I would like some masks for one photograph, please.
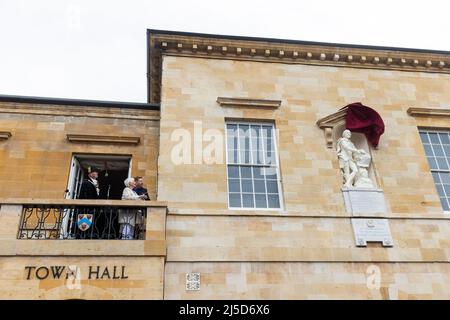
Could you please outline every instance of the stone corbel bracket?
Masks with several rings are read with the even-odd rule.
[[[333,148],[333,132],[335,127],[345,121],[345,119],[347,112],[348,107],[345,107],[334,113],[318,120],[316,123],[319,128],[324,130],[324,132],[326,143],[327,148]]]
[[[9,139],[12,135],[11,132],[4,131],[0,131],[0,141],[5,141]]]
[[[279,108],[281,104],[281,100],[272,100],[244,98],[236,98],[222,97],[218,97],[217,102],[220,106],[225,107],[241,107],[264,108]]]
[[[90,135],[82,134],[67,134],[67,139],[69,142],[80,143],[91,143],[114,144],[126,144],[137,145],[140,141],[140,137],[113,136]]]

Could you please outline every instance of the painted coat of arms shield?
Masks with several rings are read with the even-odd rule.
[[[86,231],[87,230],[91,227],[93,219],[93,214],[78,214],[77,220],[77,224],[78,228],[82,231]]]

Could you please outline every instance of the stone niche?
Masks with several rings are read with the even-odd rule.
[[[387,206],[384,195],[383,190],[379,188],[378,179],[375,166],[373,159],[373,153],[364,134],[360,133],[352,132],[350,140],[358,150],[364,150],[369,155],[372,160],[367,170],[367,176],[371,181],[374,187],[347,187],[342,185],[341,189],[343,196],[346,211],[353,216],[363,216],[368,215],[373,216],[382,215],[387,212]],[[343,108],[336,112],[317,121],[317,125],[324,130],[325,144],[332,152],[336,153],[337,141],[341,138],[345,128],[345,120],[347,108]],[[336,172],[336,174],[342,175],[341,172]],[[338,161],[338,157],[336,154],[336,161]]]
[[[355,239],[356,246],[361,247],[366,247],[368,242],[381,242],[383,247],[393,247],[393,241],[389,226],[389,220],[380,218],[388,211],[383,191],[379,186],[371,149],[365,136],[361,133],[349,132],[345,132],[345,120],[347,108],[343,108],[336,112],[317,121],[317,125],[324,130],[325,140],[326,145],[335,155],[340,167],[346,167],[348,171],[341,169],[335,173],[340,175],[342,179],[342,185],[341,189],[346,211],[352,216],[351,221]],[[347,159],[351,159],[353,169],[350,169],[349,160]]]

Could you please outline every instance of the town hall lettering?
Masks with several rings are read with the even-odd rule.
[[[25,266],[26,280],[36,279],[40,280],[51,279],[67,279],[76,277],[79,271],[76,267],[72,266],[29,266]],[[92,280],[104,280],[108,279],[117,280],[128,279],[128,275],[126,273],[126,266],[114,266],[110,267],[106,266],[89,266],[87,272],[87,279]]]

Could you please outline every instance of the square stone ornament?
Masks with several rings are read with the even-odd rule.
[[[196,291],[200,290],[200,273],[186,273],[186,291]]]
[[[357,247],[363,247],[367,246],[367,242],[381,242],[384,247],[393,247],[393,241],[390,230],[389,225],[388,219],[374,219],[356,218],[352,218],[352,225],[356,243]]]

